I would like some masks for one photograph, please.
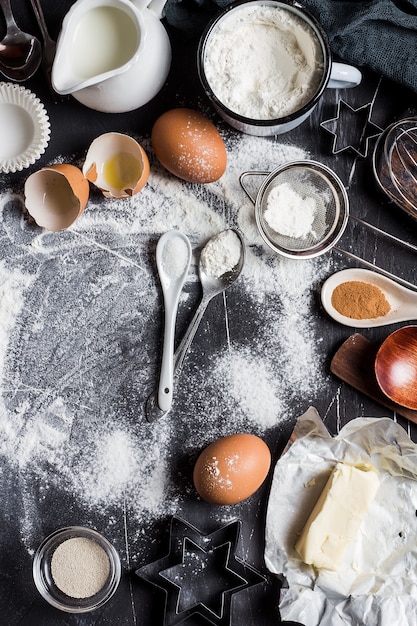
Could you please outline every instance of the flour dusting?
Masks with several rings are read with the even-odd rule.
[[[22,199],[3,191],[0,202],[3,237],[8,242],[0,266],[0,351],[1,400],[0,406],[0,455],[20,486],[20,531],[23,543],[31,551],[38,540],[43,507],[50,499],[77,502],[78,517],[71,519],[71,507],[61,513],[60,523],[89,522],[89,516],[102,514],[104,527],[115,525],[122,509],[141,526],[176,512],[191,483],[181,469],[204,445],[224,435],[243,431],[262,434],[286,421],[293,401],[317,397],[326,384],[326,375],[319,369],[312,314],[312,288],[327,269],[327,260],[293,261],[281,259],[265,248],[256,229],[253,206],[239,185],[239,175],[246,170],[272,170],[286,161],[307,158],[302,150],[270,140],[230,133],[225,139],[228,152],[228,168],[220,180],[203,186],[180,181],[152,160],[150,180],[140,194],[124,200],[106,200],[92,193],[86,210],[68,230],[57,234],[43,231],[26,218]],[[144,402],[157,383],[161,355],[162,297],[156,273],[155,246],[162,233],[174,228],[182,230],[191,240],[194,258],[179,307],[182,333],[199,301],[197,266],[200,251],[210,237],[229,227],[240,228],[247,243],[246,261],[241,277],[228,291],[210,304],[215,312],[209,327],[203,319],[174,396],[173,411],[161,421],[148,425],[143,414]],[[183,449],[175,454],[171,446],[174,436],[184,441]],[[149,155],[151,147],[142,141]]]

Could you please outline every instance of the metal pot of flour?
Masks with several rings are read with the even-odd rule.
[[[266,136],[288,132],[303,122],[311,113],[327,87],[344,88],[357,86],[363,77],[357,69],[349,65],[333,62],[326,34],[316,20],[299,3],[268,0],[251,0],[233,3],[210,23],[201,37],[198,50],[198,69],[201,82],[205,91],[218,113],[233,127],[248,134]]]

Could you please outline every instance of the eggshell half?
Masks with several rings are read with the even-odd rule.
[[[193,479],[196,490],[203,499],[211,503],[222,505],[229,505],[238,503],[250,497],[262,484],[266,478],[271,464],[271,456],[269,448],[264,441],[255,435],[242,433],[224,437],[214,442],[202,451],[195,464],[193,474]]]
[[[227,156],[224,142],[215,125],[207,118],[199,112],[186,108],[177,108],[166,112],[159,117],[153,126],[151,139],[153,148],[158,159],[163,166],[174,175],[186,181],[197,183],[208,183],[218,180],[223,174],[226,168]]]
[[[90,144],[83,167],[83,172],[86,178],[102,191],[104,196],[110,198],[121,198],[130,197],[140,191],[147,182],[150,172],[149,160],[144,150],[136,140],[126,134],[111,132],[99,136]]]
[[[62,230],[69,227],[85,209],[89,196],[89,184],[79,168],[70,164],[55,164],[41,169],[29,176],[25,183],[24,191],[26,208],[38,225],[54,232]]]

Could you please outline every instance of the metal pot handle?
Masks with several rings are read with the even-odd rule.
[[[252,202],[255,206],[256,202],[256,195],[254,198],[248,188],[245,185],[245,179],[249,176],[260,176],[264,177],[269,175],[271,173],[268,171],[246,171],[241,174],[239,178],[239,181],[242,188],[248,197]]]

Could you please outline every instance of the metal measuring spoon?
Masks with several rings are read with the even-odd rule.
[[[163,351],[157,398],[158,406],[165,411],[169,411],[172,405],[173,391],[173,363],[175,328],[179,297],[189,270],[192,252],[190,243],[186,235],[177,230],[171,230],[163,235],[158,242],[156,250],[156,261],[164,298],[164,309],[165,313]],[[183,246],[182,250],[178,247],[178,243]]]
[[[321,292],[321,301],[326,312],[336,321],[346,326],[358,328],[369,328],[387,325],[405,321],[417,320],[417,291],[413,291],[401,285],[385,276],[373,271],[359,268],[350,268],[335,273],[324,282]],[[389,312],[384,316],[372,319],[352,319],[341,314],[333,307],[331,300],[334,289],[339,285],[349,281],[358,281],[367,283],[376,286],[383,292],[391,308]]]
[[[245,245],[242,235],[236,229],[230,229],[238,236],[241,244],[241,254],[238,262],[232,271],[225,273],[219,277],[210,276],[205,273],[201,258],[199,264],[199,274],[202,287],[202,298],[187,329],[187,330],[174,355],[173,383],[176,384],[180,375],[185,357],[192,342],[209,302],[217,295],[225,291],[230,285],[234,283],[241,273],[244,264],[245,256]],[[164,416],[169,412],[162,409],[158,403],[158,393],[156,390],[148,397],[145,408],[146,418],[150,423]]]
[[[7,78],[14,81],[22,82],[32,77],[39,67],[42,57],[42,47],[40,41],[33,35],[26,33],[19,29],[14,19],[11,7],[10,0],[0,0],[0,5],[3,10],[7,28],[6,35],[0,43],[0,72]]]

